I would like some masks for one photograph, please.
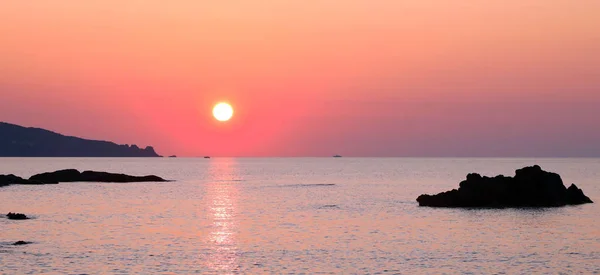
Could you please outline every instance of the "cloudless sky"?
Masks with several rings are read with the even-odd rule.
[[[477,1],[424,0],[234,1],[159,0],[35,1],[0,1],[0,121],[44,128],[68,135],[155,147],[160,154],[187,156],[329,156],[337,153],[346,156],[600,156],[600,0],[499,0]],[[211,106],[220,101],[229,101],[237,112],[229,123],[218,123],[211,117]]]

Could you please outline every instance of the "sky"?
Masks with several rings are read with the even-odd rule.
[[[0,121],[48,129],[68,135],[113,141],[122,144],[152,145],[161,155],[196,156],[310,156],[455,157],[533,157],[600,156],[600,0],[490,0],[486,1],[404,0],[247,1],[147,0],[60,1],[36,0],[32,1],[0,1]],[[236,110],[231,122],[216,122],[210,110],[219,101],[228,101]]]

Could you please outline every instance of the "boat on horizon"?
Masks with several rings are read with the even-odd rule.
[[[340,158],[343,156],[339,155],[335,155],[332,157],[336,158]]]
[[[204,156],[204,159],[210,159],[212,157],[208,156]]]

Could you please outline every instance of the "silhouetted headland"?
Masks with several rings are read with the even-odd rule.
[[[74,169],[66,169],[53,172],[42,173],[34,175],[28,179],[24,179],[20,177],[12,175],[0,175],[0,187],[15,184],[57,184],[61,182],[112,182],[117,183],[140,182],[165,182],[169,181],[155,175],[141,176],[135,176],[123,174],[92,171],[88,171],[80,172]]]
[[[513,207],[556,207],[568,205],[575,205],[589,203],[594,203],[574,184],[566,188],[559,174],[543,171],[539,165],[517,169],[515,177],[506,177],[501,175],[491,178],[474,173],[468,174],[466,179],[460,183],[458,191],[455,189],[435,195],[421,195],[417,199],[420,206],[441,207],[465,207],[469,208],[476,207],[498,208]]]
[[[83,139],[78,137],[66,136],[50,131],[38,128],[28,128],[3,122],[0,122],[0,157],[160,157],[151,146],[142,149],[135,145],[119,145],[112,142],[104,141]]]

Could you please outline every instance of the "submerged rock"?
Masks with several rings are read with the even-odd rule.
[[[117,182],[121,183],[130,182],[166,182],[166,180],[154,175],[144,176],[133,176],[124,174],[110,173],[106,172],[88,171],[80,172],[74,169],[65,169],[67,170],[62,170],[34,175],[29,180],[42,182],[45,183],[74,182]]]
[[[492,178],[473,173],[468,175],[465,181],[461,182],[458,189],[440,193],[436,195],[421,195],[416,199],[420,206],[441,207],[489,207],[493,208],[512,207],[556,207],[589,203],[593,203],[591,199],[584,195],[583,191],[573,184],[567,189],[564,185],[561,178],[558,174],[544,171],[537,165],[516,170],[515,177],[507,177],[500,175]]]
[[[19,213],[14,213],[10,212],[6,215],[8,219],[15,220],[24,220],[29,219],[25,214]]]

